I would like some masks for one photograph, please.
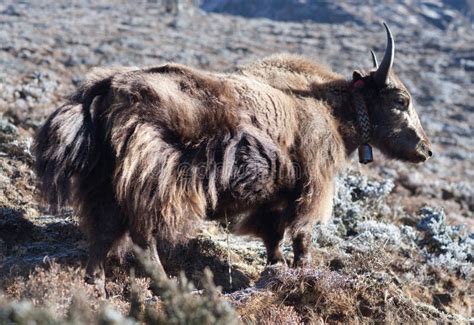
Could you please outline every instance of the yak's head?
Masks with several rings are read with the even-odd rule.
[[[377,59],[372,51],[372,56],[374,64],[374,70],[364,74],[357,71],[353,73],[353,84],[358,94],[362,96],[369,116],[370,132],[370,142],[390,158],[416,163],[426,161],[432,154],[430,143],[421,125],[410,94],[404,85],[397,77],[392,70],[395,48],[394,40],[388,26],[384,23],[387,34],[387,45],[384,57],[380,65],[377,64]]]

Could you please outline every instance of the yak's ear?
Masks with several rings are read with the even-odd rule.
[[[363,77],[363,76],[361,72],[357,70],[356,70],[353,72],[353,76],[352,77],[354,82],[359,80],[364,78]]]

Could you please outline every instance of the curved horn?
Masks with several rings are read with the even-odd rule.
[[[387,36],[387,44],[384,56],[382,61],[376,72],[374,73],[373,77],[376,83],[380,87],[384,87],[388,82],[388,75],[393,64],[394,58],[395,46],[393,37],[388,25],[384,22],[383,24],[386,30]]]
[[[378,63],[377,58],[374,52],[372,51],[374,50],[370,50],[372,58],[374,68],[377,69],[378,67]]]

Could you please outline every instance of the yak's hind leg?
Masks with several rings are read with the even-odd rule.
[[[99,177],[96,175],[88,179],[84,180],[83,185],[78,194],[83,193],[80,198],[80,205],[81,225],[87,236],[89,241],[89,256],[86,268],[85,281],[90,284],[95,284],[100,293],[105,294],[105,275],[104,264],[108,254],[112,248],[121,241],[126,232],[126,222],[114,197],[108,181],[104,181],[97,184]]]
[[[96,200],[94,212],[89,218],[93,220],[88,220],[87,231],[90,243],[89,248],[89,256],[86,268],[85,281],[90,284],[94,284],[102,294],[106,293],[105,288],[105,272],[104,265],[108,254],[112,248],[122,239],[125,234],[125,228],[121,219],[119,210],[115,204],[111,202],[107,203],[102,203]]]
[[[150,229],[146,230],[134,229],[130,229],[130,236],[133,242],[140,247],[143,251],[143,256],[147,261],[152,263],[153,267],[161,277],[166,277],[166,274],[158,254],[157,245],[156,234],[152,231]]]

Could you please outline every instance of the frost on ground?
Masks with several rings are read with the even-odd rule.
[[[420,215],[421,219],[416,228],[422,232],[422,238],[420,247],[429,265],[433,267],[441,267],[451,272],[455,272],[467,277],[472,277],[472,264],[474,261],[474,234],[466,234],[465,229],[461,226],[450,226],[446,224],[446,218],[443,211],[429,208],[423,208]]]

